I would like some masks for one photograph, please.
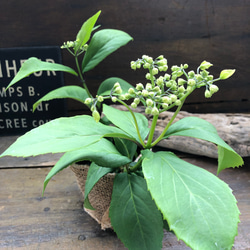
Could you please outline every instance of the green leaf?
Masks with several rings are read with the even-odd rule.
[[[113,29],[104,29],[95,33],[92,38],[85,55],[82,64],[82,71],[83,73],[88,71],[92,69],[99,64],[102,60],[122,46],[126,45],[128,42],[132,40],[132,37],[130,36],[126,33],[122,31]]]
[[[168,138],[170,136],[185,136],[192,137],[208,141],[218,145],[219,150],[218,151],[218,174],[223,169],[231,167],[240,166],[244,164],[243,159],[226,143],[220,138],[215,127],[209,122],[197,117],[187,117],[182,119],[171,125],[166,134],[164,138]]]
[[[214,65],[209,62],[205,61],[203,61],[200,65],[200,69],[203,70],[205,70],[211,67],[212,66]]]
[[[72,163],[80,161],[87,160],[94,162],[100,166],[104,167],[115,168],[128,164],[131,160],[127,157],[120,154],[112,143],[106,139],[102,139],[94,144],[88,145],[76,150],[70,151],[64,154],[59,160],[56,164],[51,170],[47,176],[44,183],[44,189],[51,178],[60,171],[72,164]]]
[[[112,107],[105,105],[103,105],[103,112],[112,123],[130,135],[134,138],[139,142],[140,142],[137,132],[135,122],[132,115],[129,111],[122,111]],[[148,122],[147,118],[143,115],[139,113],[134,113],[139,129],[142,139],[144,140],[148,134],[149,133]]]
[[[127,173],[117,174],[114,181],[112,197],[109,213],[111,219],[111,223],[118,236],[124,244],[124,245],[130,249],[141,249],[156,250],[162,248],[163,226],[162,217],[147,189],[146,182],[142,177],[134,175],[128,175]]]
[[[237,207],[236,200],[227,184],[214,175],[203,169],[195,166],[180,159],[171,152],[160,152],[154,153],[148,150],[143,151],[144,158],[142,164],[143,171],[147,184],[149,190],[158,207],[161,211],[164,217],[168,222],[170,229],[174,231],[177,237],[182,240],[193,249],[211,250],[214,249],[231,249],[234,242],[234,239],[237,234],[237,228],[239,221],[239,211]]]
[[[101,167],[97,165],[94,163],[92,163],[89,168],[87,176],[86,185],[85,183],[84,202],[84,207],[90,209],[94,210],[88,199],[88,195],[97,182],[105,175],[112,172],[112,169],[110,168]]]
[[[17,82],[33,73],[41,71],[60,71],[70,73],[77,76],[78,74],[71,68],[60,64],[47,62],[44,62],[35,57],[31,57],[23,63],[21,67],[14,78],[12,80],[8,86],[7,88],[8,88]]]
[[[133,159],[133,158],[135,154],[137,149],[137,145],[132,141],[126,140],[127,139],[118,138],[114,138],[114,142],[118,151],[123,155],[129,157],[127,158]]]
[[[64,86],[62,87],[61,87],[51,91],[47,94],[38,100],[33,106],[33,111],[35,111],[35,110],[40,103],[44,101],[49,101],[54,99],[67,98],[71,98],[81,102],[84,103],[85,99],[88,98],[88,94],[87,94],[86,90],[78,86]]]
[[[81,47],[87,43],[90,38],[92,32],[95,24],[101,12],[102,11],[98,11],[96,14],[91,17],[85,22],[83,24],[76,37],[77,46],[76,44],[75,49],[75,51],[78,51],[80,48]]]
[[[235,73],[235,69],[231,70],[233,69],[229,69],[221,71],[219,79],[220,78],[222,80],[228,79],[230,77]]]
[[[105,134],[112,133],[124,134],[124,132],[116,127],[108,126],[95,122],[91,116],[84,115],[82,116],[78,116],[67,118],[59,118],[51,121],[34,129],[33,129],[22,136],[3,153],[0,157],[8,155],[15,156],[21,156],[25,157],[28,156],[44,154],[49,153],[54,153],[65,152],[75,150],[87,146],[100,140]]]
[[[97,93],[99,95],[109,95],[113,87],[116,82],[120,82],[119,83],[122,89],[122,93],[127,93],[129,88],[133,88],[134,90],[134,87],[126,81],[120,78],[115,77],[111,77],[102,82],[99,87]]]

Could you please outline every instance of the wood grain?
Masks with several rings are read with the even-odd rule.
[[[98,85],[108,77],[117,76],[123,78],[132,84],[143,81],[144,71],[132,72],[129,67],[130,61],[136,59],[144,54],[148,54],[155,57],[163,53],[167,57],[170,65],[176,64],[187,63],[194,69],[204,60],[210,61],[215,65],[210,72],[217,76],[222,69],[229,68],[236,68],[236,74],[229,80],[219,83],[220,91],[210,99],[205,99],[203,91],[187,100],[189,104],[185,106],[185,110],[191,112],[250,112],[250,95],[249,80],[250,70],[248,66],[250,57],[250,6],[247,0],[233,0],[213,1],[201,0],[198,5],[196,0],[183,1],[175,0],[167,1],[163,0],[153,1],[146,0],[122,1],[106,0],[108,1],[96,0],[94,5],[91,1],[73,0],[59,0],[49,1],[27,0],[21,1],[9,0],[0,2],[0,8],[2,12],[0,16],[1,33],[0,48],[12,47],[60,45],[67,40],[74,40],[77,33],[84,21],[99,10],[103,10],[98,23],[104,28],[114,28],[127,31],[135,40],[107,58],[102,64],[86,74],[86,81],[91,86],[91,90],[96,91]],[[86,110],[86,108],[73,101],[69,101],[68,111],[73,112]],[[64,50],[62,59],[66,65],[74,66],[74,60]],[[79,83],[77,79],[65,74],[65,81],[67,85]]]
[[[1,181],[0,190],[0,249],[88,249],[86,250],[102,249],[118,250],[125,249],[120,241],[112,231],[101,231],[100,226],[88,215],[82,210],[83,202],[83,198],[77,185],[73,173],[68,169],[61,172],[52,179],[47,188],[44,197],[41,196],[43,181],[50,168],[20,168],[16,169],[0,169],[0,177]],[[239,225],[239,234],[236,238],[235,243],[235,249],[239,250],[248,249],[249,245],[250,233],[250,185],[249,181],[250,177],[249,159],[247,159],[245,167],[237,169],[229,169],[225,170],[220,174],[220,178],[226,181],[234,191],[234,194],[238,200],[238,205],[241,212],[241,222]],[[216,172],[216,161],[208,158],[200,157],[194,158],[187,154],[180,156],[185,160],[202,167],[215,174]],[[190,249],[182,242],[177,240],[173,234],[164,232],[163,249],[166,250],[171,249],[175,250]]]

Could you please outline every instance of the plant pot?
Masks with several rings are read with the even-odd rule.
[[[100,179],[93,188],[89,194],[88,197],[91,204],[95,210],[84,208],[85,211],[101,225],[101,229],[104,230],[110,228],[112,228],[109,216],[109,210],[111,199],[115,174],[107,174]],[[85,186],[89,165],[72,164],[70,167],[76,176],[78,185],[84,197],[85,190]]]

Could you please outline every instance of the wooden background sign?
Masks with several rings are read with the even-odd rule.
[[[63,74],[60,72],[55,72],[45,71],[37,72],[22,80],[5,91],[7,86],[16,74],[24,61],[33,56],[45,61],[56,63],[61,63],[61,52],[59,47],[50,46],[50,47],[13,48],[4,49],[0,49],[0,135],[21,134],[29,130],[47,122],[52,119],[66,115],[65,100],[55,100],[48,102],[44,102],[39,105],[34,113],[32,111],[32,107],[35,102],[45,94],[54,89],[63,85]]]

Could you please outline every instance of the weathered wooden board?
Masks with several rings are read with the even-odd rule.
[[[250,157],[250,114],[228,113],[225,114],[221,113],[196,114],[190,113],[184,111],[180,111],[175,119],[174,123],[175,122],[183,118],[192,116],[201,118],[209,122],[215,126],[220,137],[227,143],[239,154],[243,157]],[[161,141],[158,145],[165,148],[176,150],[197,155],[201,155],[214,158],[218,158],[217,149],[216,145],[206,141],[198,139],[188,137],[178,136],[174,136],[167,139]],[[174,113],[167,111],[160,114],[157,124],[156,129],[155,137],[159,136],[168,123],[172,117]],[[144,107],[139,107],[134,111],[144,114]],[[126,107],[120,105],[116,105],[115,107],[121,110],[127,111]],[[149,125],[151,124],[152,118],[151,120],[149,116]]]
[[[11,157],[7,156],[2,158],[0,158],[0,169],[3,168],[23,167],[46,166],[53,166],[59,160],[62,155],[63,154],[57,153],[59,154],[51,154],[41,155],[33,157],[23,157],[25,158],[19,157]],[[15,142],[15,140],[20,136],[3,136],[5,137],[0,137],[0,153],[4,152],[11,144]]]
[[[125,249],[112,231],[101,231],[99,225],[88,215],[82,210],[83,202],[83,198],[79,190],[73,173],[68,169],[61,172],[52,179],[47,188],[44,197],[41,196],[43,181],[50,168],[37,168],[33,169],[27,168],[21,168],[17,169],[0,169],[0,176],[1,181],[0,190],[0,249],[26,249],[30,250],[37,249],[84,249],[89,250],[104,249],[117,250]],[[244,168],[236,169],[229,169],[225,170],[220,174],[220,178],[226,181],[233,190],[235,195],[238,200],[238,205],[241,212],[241,222],[239,225],[239,234],[236,238],[235,243],[235,249],[240,250],[247,249],[250,245],[250,183],[249,158]],[[202,167],[216,174],[216,161],[214,160],[201,157],[192,158],[186,154],[181,157],[192,163]],[[163,243],[163,249],[170,249],[177,250],[190,249],[181,242],[178,242],[173,234],[165,232]]]
[[[145,0],[124,1],[106,0],[96,0],[94,5],[91,1],[73,0],[69,1],[65,0],[44,1],[30,0],[21,1],[9,0],[0,2],[0,8],[2,12],[0,17],[1,31],[0,48],[12,47],[60,45],[66,40],[74,40],[76,34],[81,26],[82,22],[99,10],[103,10],[98,23],[104,28],[114,28],[127,31],[135,40],[108,58],[99,66],[91,72],[87,73],[86,80],[90,85],[92,90],[96,90],[101,81],[111,76],[119,76],[133,84],[143,81],[144,71],[133,72],[129,68],[129,63],[144,54],[155,56],[163,54],[168,58],[170,64],[188,63],[191,68],[195,68],[205,59],[211,62],[215,65],[211,72],[217,76],[223,68],[233,68],[237,70],[235,76],[225,82],[218,84],[221,90],[210,99],[205,99],[202,90],[199,95],[194,95],[186,101],[190,104],[184,108],[190,112],[250,112],[250,95],[249,80],[250,70],[248,66],[250,57],[250,6],[249,1],[241,0],[229,0],[213,1],[201,0],[198,5],[196,0],[183,1],[177,0],[159,0],[155,1]],[[69,110],[75,112],[85,108],[75,102],[69,101]],[[63,60],[66,65],[74,66],[74,59],[63,51]],[[66,75],[66,84],[78,83],[76,78]]]

